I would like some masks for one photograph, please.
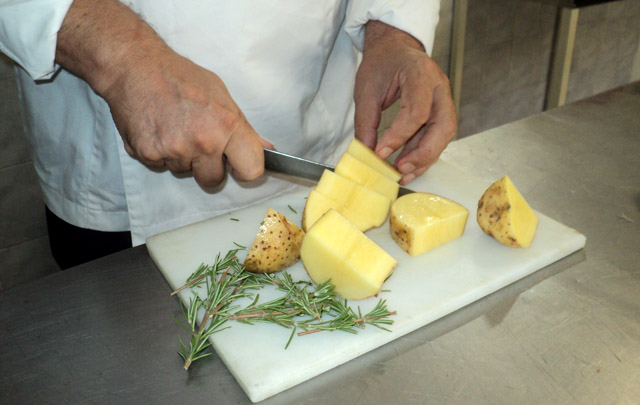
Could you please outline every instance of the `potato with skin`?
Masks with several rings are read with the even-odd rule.
[[[397,199],[391,207],[390,220],[390,229],[391,235],[395,242],[412,257],[426,252],[460,237],[464,231],[469,212],[465,207],[453,201],[435,194],[418,192],[405,195]]]
[[[300,248],[305,234],[303,230],[290,221],[283,215],[273,209],[269,208],[260,226],[257,234],[249,250],[246,258],[244,264],[245,269],[251,272],[258,273],[273,273],[284,269],[294,264],[300,257]]]
[[[538,223],[538,219],[534,212],[507,175],[492,184],[485,192],[478,202],[477,221],[482,230],[502,244],[513,247],[529,247],[534,238]]]

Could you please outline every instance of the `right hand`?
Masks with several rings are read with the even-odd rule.
[[[137,55],[133,58],[141,60],[128,70],[102,94],[109,105],[115,123],[124,141],[125,148],[130,155],[149,166],[165,166],[173,173],[191,172],[201,186],[215,186],[224,180],[225,165],[237,179],[249,181],[260,177],[264,170],[263,147],[273,148],[271,144],[256,133],[230,95],[221,79],[215,74],[166,48],[147,55]]]
[[[256,133],[230,95],[222,81],[217,75],[199,66],[170,49],[149,25],[125,5],[116,0],[74,0],[65,17],[57,37],[56,60],[61,66],[87,81],[92,88],[107,101],[115,123],[124,141],[125,148],[131,156],[150,166],[160,167],[165,166],[174,173],[193,172],[196,181],[202,186],[215,186],[224,180],[226,167],[239,180],[254,180],[264,172],[263,147],[274,147]]]

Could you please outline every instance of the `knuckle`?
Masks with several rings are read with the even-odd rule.
[[[144,161],[155,162],[162,160],[164,157],[158,148],[151,144],[147,143],[143,143],[134,148],[137,156]]]
[[[441,71],[439,75],[440,83],[441,81],[442,85],[446,87],[446,88],[450,88],[450,86],[451,86],[449,77],[443,72]]]
[[[445,134],[447,138],[452,138],[457,132],[457,124],[455,120],[451,120],[443,125],[443,131]]]
[[[229,136],[230,135],[236,133],[242,125],[243,121],[240,116],[240,115],[233,111],[226,109],[221,109],[217,114],[219,125],[222,131]]]
[[[414,104],[408,107],[409,108],[408,113],[410,120],[414,122],[422,123],[426,123],[429,118],[430,114],[429,108],[426,104],[420,103],[418,104]]]
[[[181,136],[175,136],[164,139],[163,143],[165,154],[170,157],[181,157],[185,155],[186,151],[185,143]]]
[[[207,155],[216,154],[216,151],[219,149],[215,134],[208,131],[199,131],[194,133],[193,138],[193,144],[195,149],[203,154]]]

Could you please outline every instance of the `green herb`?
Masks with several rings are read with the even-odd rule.
[[[297,211],[290,205],[288,205],[288,208],[293,212],[296,214],[297,214]]]
[[[230,220],[235,221],[239,221],[239,219],[235,218],[230,218]]]
[[[211,354],[204,351],[210,346],[209,339],[212,334],[223,330],[222,326],[227,320],[227,314],[234,308],[230,305],[235,299],[249,296],[247,290],[257,288],[260,284],[255,281],[255,277],[252,273],[246,272],[236,257],[237,249],[229,251],[224,258],[217,256],[214,265],[210,266],[203,264],[188,278],[185,285],[171,294],[175,295],[180,291],[187,288],[191,289],[191,295],[188,308],[181,308],[187,324],[174,320],[178,325],[187,331],[192,336],[188,346],[180,338],[180,349],[178,353],[185,361],[184,366],[185,370],[189,368],[192,362]],[[204,315],[199,328],[197,324],[197,316],[200,311],[204,311]],[[197,291],[204,291],[205,298],[201,297]]]
[[[376,306],[368,313],[363,315],[359,307],[355,310],[348,306],[347,301],[338,295],[329,281],[318,285],[308,281],[296,281],[287,273],[258,275],[246,271],[235,255],[239,249],[229,251],[222,259],[219,254],[211,267],[202,263],[188,279],[185,285],[171,294],[174,295],[185,289],[190,289],[192,294],[187,308],[181,307],[186,323],[173,320],[191,335],[188,346],[180,338],[180,355],[185,361],[184,368],[188,369],[193,362],[213,354],[206,350],[210,345],[209,340],[210,336],[231,326],[224,326],[227,321],[236,321],[248,324],[259,322],[269,322],[292,330],[284,349],[287,349],[295,335],[302,336],[323,331],[339,331],[355,333],[369,325],[389,331],[385,326],[393,324],[390,316],[396,314],[387,309],[386,300],[379,300]],[[279,298],[267,302],[259,303],[259,294],[251,292],[270,285],[283,293]],[[248,298],[253,301],[243,309],[233,303],[237,298]],[[200,312],[205,314],[198,328],[197,317]]]

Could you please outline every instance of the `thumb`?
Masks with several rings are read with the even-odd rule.
[[[270,149],[275,149],[275,146],[269,141],[259,135],[258,136],[259,140],[263,147],[263,148]]]

